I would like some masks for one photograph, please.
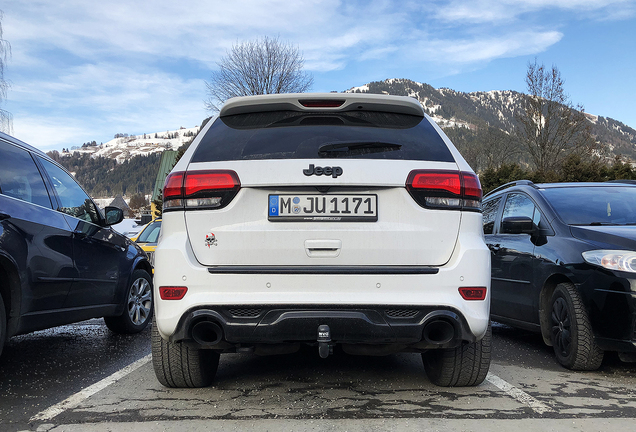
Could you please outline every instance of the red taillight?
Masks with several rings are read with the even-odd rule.
[[[446,191],[455,195],[460,195],[461,191],[461,183],[460,172],[448,171],[412,171],[407,180],[407,185],[414,189],[425,189],[435,191]]]
[[[163,286],[159,288],[160,298],[163,300],[181,300],[185,295],[188,289],[187,287],[169,286]]]
[[[191,196],[203,191],[214,191],[226,189],[232,189],[240,185],[237,175],[234,171],[195,171],[197,172],[187,173],[184,182],[184,191],[186,197]]]
[[[479,179],[477,175],[473,173],[462,172],[462,180],[464,191],[465,197],[470,198],[481,200],[482,196],[482,191]]]
[[[179,172],[170,174],[165,181],[163,204],[164,210],[183,208],[201,209],[206,208],[221,208],[228,204],[240,190],[240,182],[236,172],[228,170],[207,170],[205,171]]]
[[[164,183],[163,200],[164,200],[182,196],[182,190],[183,178],[184,172],[176,172],[168,175]]]
[[[474,173],[457,171],[437,170],[415,170],[410,172],[406,182],[406,188],[416,201],[423,207],[434,208],[476,210],[480,210],[482,192],[478,177]]]
[[[464,300],[484,300],[486,297],[487,287],[460,287],[459,292]]]
[[[339,107],[344,104],[345,100],[310,100],[304,99],[306,100],[299,100],[299,103],[305,107],[312,108],[335,108]]]

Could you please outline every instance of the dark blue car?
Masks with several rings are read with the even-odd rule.
[[[143,330],[151,319],[153,309],[151,267],[144,252],[133,242],[109,227],[123,220],[123,211],[114,207],[107,207],[103,214],[68,172],[44,153],[8,135],[0,133],[0,354],[6,340],[12,336],[92,318],[103,317],[108,327],[117,333],[134,333]]]
[[[507,184],[486,195],[483,202],[483,224],[486,241],[491,251],[492,272],[491,289],[491,316],[493,320],[514,326],[540,332],[546,344],[553,346],[557,359],[563,366],[575,370],[593,370],[600,367],[605,351],[617,351],[621,360],[634,361],[636,357],[636,185],[626,182],[536,184],[523,180]]]

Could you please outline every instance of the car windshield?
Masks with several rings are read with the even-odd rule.
[[[192,162],[226,161],[231,160],[341,158],[368,159],[397,159],[454,162],[454,158],[432,124],[423,117],[396,113],[360,111],[337,113],[303,113],[292,111],[276,111],[233,115],[217,119],[203,138],[192,158]]]
[[[156,243],[160,232],[161,226],[161,221],[157,221],[149,224],[142,232],[137,240],[137,243]]]
[[[565,223],[572,225],[636,225],[636,186],[591,186],[589,187],[567,187],[547,188],[543,190],[544,195]]]

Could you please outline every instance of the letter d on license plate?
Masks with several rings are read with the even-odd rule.
[[[377,194],[340,194],[336,195],[308,194],[299,195],[285,194],[283,195],[268,195],[268,202],[269,206],[267,218],[271,221],[313,221],[338,222],[342,221],[355,222],[377,222],[378,203]]]

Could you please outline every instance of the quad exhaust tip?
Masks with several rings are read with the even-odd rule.
[[[216,345],[222,341],[223,335],[223,331],[220,326],[213,322],[209,321],[200,321],[193,326],[191,332],[192,339],[199,344],[205,346],[209,346]]]
[[[426,342],[436,345],[441,345],[449,343],[455,337],[455,327],[448,321],[444,319],[434,319],[426,324],[423,330],[423,337]]]

